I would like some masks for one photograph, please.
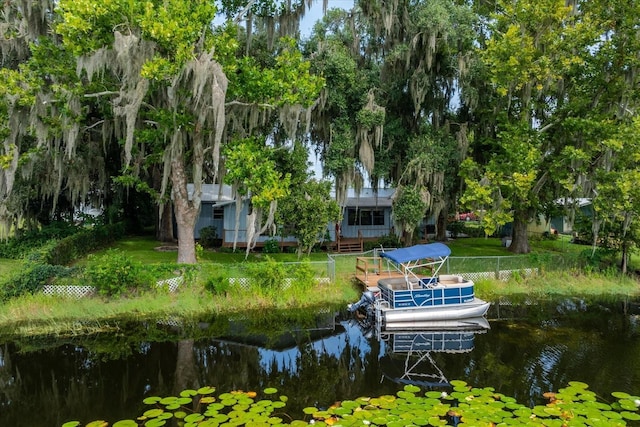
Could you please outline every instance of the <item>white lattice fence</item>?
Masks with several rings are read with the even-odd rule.
[[[60,296],[77,299],[94,295],[96,291],[95,287],[91,286],[69,286],[49,285],[45,285],[43,289],[43,294],[51,296]]]
[[[178,276],[170,279],[162,280],[156,282],[156,287],[160,288],[164,287],[168,289],[168,291],[172,293],[176,291],[180,285],[184,282],[184,277],[182,276]]]
[[[70,286],[54,285],[45,285],[43,288],[43,294],[50,296],[60,296],[70,298],[78,299],[95,295],[96,291],[96,288],[92,286],[76,286],[68,285]],[[163,280],[156,282],[156,287],[166,287],[169,292],[175,292],[184,281],[183,275],[169,279]]]

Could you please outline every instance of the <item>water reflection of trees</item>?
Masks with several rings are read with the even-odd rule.
[[[288,412],[301,414],[301,409],[306,406],[326,407],[339,400],[359,396],[363,389],[379,390],[379,376],[371,375],[371,371],[377,368],[377,348],[370,349],[360,341],[354,345],[345,332],[325,339],[332,342],[327,344],[324,339],[303,343],[291,348],[276,350],[265,350],[254,346],[220,342],[213,345],[204,345],[196,349],[198,356],[203,383],[212,384],[223,390],[261,390],[267,387],[277,387],[280,393],[296,399],[291,399],[288,404]]]
[[[86,420],[101,418],[113,420],[137,416],[143,408],[142,398],[152,395],[168,396],[183,388],[212,385],[221,390],[260,390],[273,386],[290,398],[286,411],[295,416],[305,406],[326,407],[336,401],[367,395],[395,393],[402,385],[383,378],[386,367],[379,358],[382,344],[374,338],[368,339],[344,322],[344,327],[328,331],[322,336],[292,334],[288,340],[269,339],[270,349],[260,345],[259,341],[242,343],[196,336],[170,337],[151,330],[149,341],[125,333],[105,337],[104,342],[95,336],[85,345],[71,340],[30,347],[7,344],[0,345],[0,425],[59,425],[70,419]],[[640,329],[637,318],[616,308],[602,305],[590,308],[565,304],[522,306],[502,310],[502,318],[491,321],[491,331],[475,336],[472,351],[464,353],[432,353],[433,361],[449,380],[462,379],[476,386],[490,386],[525,403],[537,402],[543,392],[560,388],[573,380],[586,382],[595,391],[604,396],[615,390],[636,394],[640,384],[640,370],[638,362]],[[107,351],[112,344],[119,357]]]

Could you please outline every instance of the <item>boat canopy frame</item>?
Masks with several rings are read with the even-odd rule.
[[[414,271],[422,268],[430,268],[433,282],[430,281],[427,286],[436,284],[435,279],[438,275],[442,267],[447,260],[451,252],[450,248],[442,243],[431,243],[429,244],[422,244],[409,247],[396,249],[388,252],[382,251],[380,257],[387,259],[394,268],[403,274],[408,288],[412,287],[410,283],[422,280]]]

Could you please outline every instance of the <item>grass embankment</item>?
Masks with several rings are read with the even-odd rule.
[[[111,299],[97,297],[77,300],[35,295],[18,298],[0,306],[0,329],[20,335],[52,333],[57,334],[79,334],[108,329],[115,318],[144,319],[166,316],[196,317],[211,314],[225,315],[254,310],[333,306],[338,306],[357,299],[359,291],[351,280],[355,270],[355,256],[340,256],[336,258],[334,283],[314,285],[305,290],[295,289],[260,295],[231,291],[225,295],[213,295],[203,288],[207,278],[219,270],[234,270],[250,263],[265,259],[266,255],[253,253],[246,260],[244,253],[233,253],[206,251],[201,256],[195,280],[182,286],[178,292],[171,294],[152,291],[133,296]],[[585,296],[634,297],[640,295],[638,281],[612,272],[607,274],[597,273],[585,274],[573,268],[558,269],[558,259],[571,258],[586,248],[561,240],[532,241],[533,254],[513,258],[497,239],[465,238],[451,241],[452,258],[462,260],[464,267],[473,262],[486,264],[488,272],[493,270],[495,257],[500,257],[502,265],[509,264],[524,266],[535,262],[539,274],[528,277],[516,274],[509,281],[477,280],[476,294],[480,297],[493,302],[499,298],[525,295],[533,297],[566,296]],[[150,238],[135,237],[118,242],[115,247],[127,253],[130,257],[147,265],[176,262],[176,251],[156,251],[159,243]],[[22,267],[20,262],[2,260],[0,264],[0,278]],[[296,254],[269,254],[271,258],[284,262],[297,262]],[[327,261],[327,254],[315,253],[309,258],[313,261]],[[88,263],[90,259],[82,259],[79,264]]]

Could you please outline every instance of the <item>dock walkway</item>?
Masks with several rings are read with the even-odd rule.
[[[380,257],[356,257],[356,270],[355,279],[361,284],[364,289],[371,287],[378,287],[378,280],[392,278],[404,278],[404,274],[396,270],[384,269],[383,259]]]

